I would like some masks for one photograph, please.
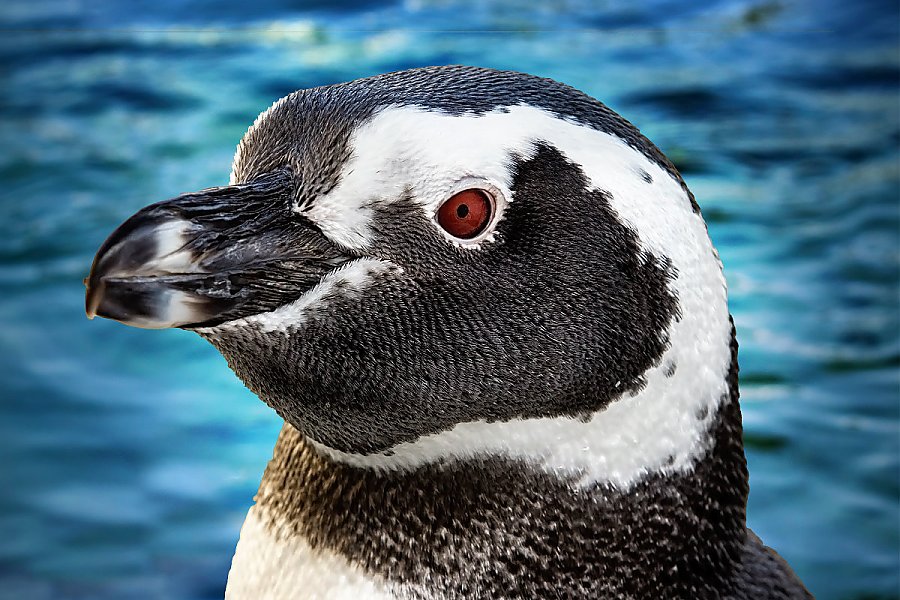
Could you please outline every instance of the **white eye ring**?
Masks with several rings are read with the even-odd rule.
[[[480,178],[468,177],[456,182],[451,189],[436,205],[431,217],[434,224],[444,237],[459,247],[470,248],[478,248],[481,242],[494,240],[494,231],[503,214],[507,205],[506,197],[497,186]],[[485,218],[482,224],[478,218],[478,210],[483,210]],[[465,205],[454,207],[454,211],[448,211],[447,206],[453,206],[451,202]],[[479,207],[478,198],[475,194],[479,194],[486,201]],[[474,195],[467,198],[462,195],[470,192]],[[468,230],[475,230],[470,236]]]

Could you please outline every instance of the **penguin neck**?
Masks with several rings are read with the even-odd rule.
[[[427,464],[411,470],[373,470],[336,461],[318,451],[301,433],[285,424],[259,490],[256,510],[270,531],[278,538],[299,537],[318,550],[336,554],[375,577],[410,590],[427,589],[448,597],[460,593],[461,584],[477,596],[497,596],[517,588],[534,597],[553,596],[562,588],[603,595],[626,592],[635,596],[652,596],[656,590],[683,590],[687,596],[699,589],[716,589],[737,562],[746,537],[745,510],[748,488],[737,384],[736,345],[733,341],[727,394],[709,420],[707,449],[688,470],[652,472],[626,490],[601,481],[586,486],[574,476],[547,473],[523,461],[497,457],[484,457]]]

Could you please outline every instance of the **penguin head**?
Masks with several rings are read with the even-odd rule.
[[[675,440],[686,419],[702,422],[721,399],[729,358],[730,329],[721,266],[691,194],[669,160],[632,126],[598,101],[562,84],[523,74],[462,67],[411,70],[290,94],[258,117],[237,148],[230,185],[185,195],[144,208],[118,228],[98,251],[88,281],[87,312],[142,327],[179,327],[196,331],[215,346],[246,385],[324,452],[359,465],[403,466],[497,452],[578,466],[567,439],[589,434],[602,455],[602,444],[662,445],[654,460],[672,465],[697,453],[696,442]],[[612,457],[601,458],[611,475],[623,468]]]

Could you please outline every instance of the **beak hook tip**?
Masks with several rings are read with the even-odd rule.
[[[101,279],[92,286],[87,277],[84,282],[86,289],[87,287],[85,306],[86,315],[89,320],[93,320],[96,314],[103,297],[104,287],[105,287]]]

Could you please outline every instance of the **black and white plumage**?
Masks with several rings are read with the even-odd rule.
[[[293,93],[259,116],[238,147],[229,186],[185,195],[143,209],[114,232],[97,254],[88,283],[87,312],[146,327],[180,327],[195,330],[219,349],[243,382],[287,421],[238,542],[227,598],[468,598],[472,597],[795,598],[809,595],[784,562],[746,529],[747,474],[741,437],[736,348],[721,265],[693,197],[672,164],[629,123],[599,102],[567,86],[534,76],[466,67],[415,69]],[[490,198],[490,219],[470,240],[452,236],[436,215],[448,197],[473,188]]]

